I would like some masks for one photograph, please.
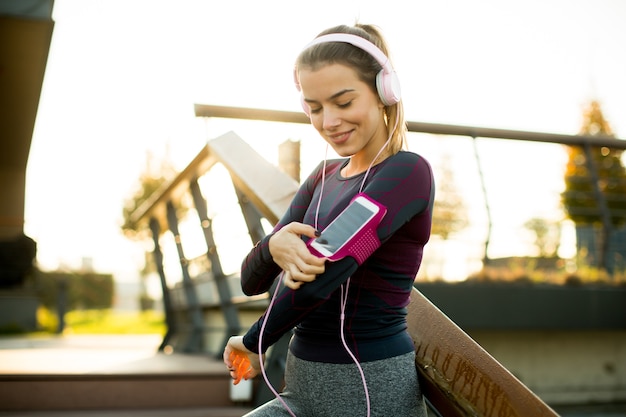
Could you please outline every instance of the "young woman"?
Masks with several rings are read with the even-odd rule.
[[[416,373],[414,345],[406,330],[406,307],[430,232],[434,192],[433,175],[428,162],[417,154],[403,150],[406,130],[398,81],[389,62],[387,48],[379,30],[375,26],[358,24],[354,26],[339,26],[324,31],[299,54],[295,69],[296,84],[302,95],[303,107],[320,136],[343,158],[323,161],[303,183],[285,214],[274,230],[254,247],[242,263],[241,278],[244,292],[249,295],[266,292],[278,276],[284,282],[267,312],[244,335],[231,337],[224,353],[225,364],[232,370],[232,350],[246,352],[252,363],[251,377],[260,373],[260,355],[285,333],[294,330],[287,358],[284,389],[280,396],[251,412],[251,416],[426,416],[426,412]],[[304,243],[319,234],[359,193],[363,193],[385,207],[387,211],[375,232],[382,245],[364,260],[348,256],[335,262],[313,255]]]

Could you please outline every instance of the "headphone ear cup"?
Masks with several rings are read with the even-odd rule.
[[[305,114],[310,118],[310,109],[309,105],[305,102],[304,97],[302,94],[300,94],[300,100],[302,108]],[[296,67],[294,67],[293,74],[294,83],[297,90],[297,91],[301,93],[301,90]]]
[[[300,99],[301,105],[305,114],[310,118],[310,108],[309,106],[304,99],[305,98],[301,95],[300,94]]]
[[[401,100],[401,90],[399,80],[395,71],[387,72],[383,69],[377,74],[376,81],[377,90],[380,98],[384,105],[389,106],[396,104]]]

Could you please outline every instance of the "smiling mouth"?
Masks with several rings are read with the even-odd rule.
[[[348,140],[351,135],[352,131],[346,131],[348,132],[343,132],[339,134],[329,135],[328,136],[331,141],[336,144],[340,144],[343,143]]]

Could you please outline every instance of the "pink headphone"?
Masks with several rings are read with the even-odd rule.
[[[387,57],[377,46],[365,39],[357,35],[341,33],[335,33],[320,36],[305,46],[304,50],[318,44],[332,42],[342,42],[351,44],[369,53],[382,67],[381,71],[376,75],[376,86],[379,97],[382,103],[388,107],[399,102],[401,98],[401,93],[400,84],[396,73],[393,69]],[[294,78],[297,90],[302,91],[295,71],[298,69],[294,69]],[[302,98],[302,105],[305,113],[309,116],[309,107]]]

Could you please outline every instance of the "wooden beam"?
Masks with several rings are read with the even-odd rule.
[[[263,158],[243,140],[233,132],[228,133],[210,141],[207,146],[214,157],[227,168],[235,185],[255,206],[270,223],[275,224],[286,211],[299,186],[296,181]]]
[[[582,146],[587,143],[593,146],[604,146],[617,149],[626,149],[626,140],[605,136],[573,135],[491,128],[407,121],[407,128],[409,132],[437,134],[444,135],[529,141]],[[197,117],[214,117],[294,123],[310,123],[309,119],[303,112],[297,112],[237,107],[195,104],[195,113]]]
[[[408,329],[416,347],[416,362],[422,381],[424,393],[433,405],[446,416],[457,417],[469,416],[490,417],[506,416],[511,417],[559,417],[555,412],[471,338],[414,287],[408,309]]]
[[[303,112],[297,112],[273,110],[250,108],[194,104],[196,117],[209,117],[228,118],[252,120],[307,124],[311,122]]]
[[[299,185],[296,181],[263,158],[234,132],[229,132],[221,136],[211,140],[200,151],[185,169],[177,176],[158,190],[131,215],[131,220],[134,224],[154,218],[158,220],[164,230],[167,226],[165,208],[167,201],[179,199],[181,195],[189,190],[191,181],[202,176],[216,163],[222,163],[230,174],[236,187],[256,206],[261,213],[270,223],[275,224],[287,209]]]
[[[190,182],[206,173],[217,161],[210,153],[209,149],[205,146],[200,151],[181,173],[180,173],[172,180],[164,184],[160,189],[156,191],[141,205],[131,214],[130,219],[132,224],[137,224],[148,221],[151,218],[156,218],[164,231],[167,227],[165,204],[170,200],[175,200],[189,190]]]

